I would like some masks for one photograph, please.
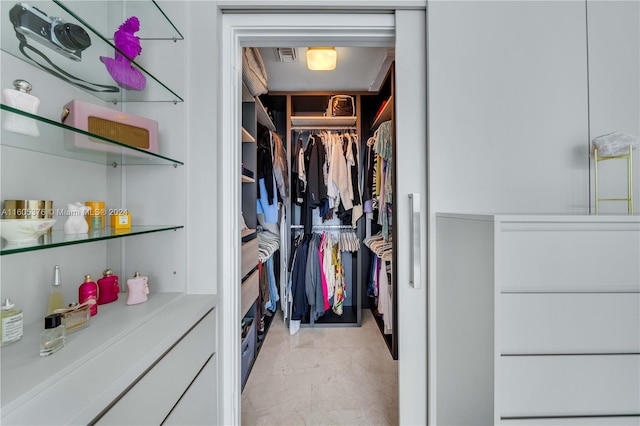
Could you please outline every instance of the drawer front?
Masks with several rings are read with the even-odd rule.
[[[499,296],[500,304],[500,354],[525,354],[628,353],[640,353],[640,293],[603,293],[575,294],[503,294]]]
[[[504,230],[500,233],[497,248],[497,263],[496,276],[500,291],[539,291],[543,292],[564,291],[640,291],[640,269],[637,262],[640,257],[640,231],[637,224],[628,224],[615,231],[596,228],[595,224],[589,230],[578,227],[572,230],[537,229],[533,231]]]
[[[98,420],[97,424],[111,425],[120,424],[137,425],[158,424],[162,422],[214,351],[215,343],[215,328],[214,313],[210,312],[174,347],[126,393]]]
[[[241,285],[241,313],[240,318],[244,317],[253,304],[257,298],[259,294],[259,273],[256,269]]]
[[[216,355],[214,354],[210,359],[194,381],[173,409],[163,424],[180,426],[191,425],[213,425],[218,424],[217,413],[217,368]]]
[[[258,249],[259,245],[258,238],[255,238],[245,243],[242,243],[241,250],[241,278],[244,278],[251,270],[257,266],[259,260],[258,257]]]
[[[640,415],[640,355],[575,355],[553,356],[501,356],[499,362],[498,411],[501,417],[523,417],[590,416]]]
[[[606,417],[596,416],[598,417],[585,417],[563,418],[528,419],[520,419],[500,420],[497,424],[501,426],[636,426],[640,425],[640,416]]]

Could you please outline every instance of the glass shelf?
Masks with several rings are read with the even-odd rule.
[[[58,76],[62,81],[75,82],[76,86],[101,99],[110,102],[183,102],[182,98],[140,65],[137,61],[132,61],[133,66],[141,71],[146,77],[146,87],[143,91],[130,90],[119,88],[100,59],[101,55],[112,59],[116,48],[113,43],[113,35],[128,13],[135,13],[140,19],[141,31],[135,34],[142,38],[141,34],[149,38],[175,40],[184,38],[154,1],[74,1],[65,3],[55,0],[34,0],[27,3],[50,17],[60,17],[63,21],[82,26],[87,32],[91,40],[91,46],[81,52],[81,61],[76,61],[68,58],[48,47],[51,43],[42,44],[31,38],[27,38],[27,46],[37,49],[38,53],[28,48],[23,49],[26,55],[21,50],[14,26],[9,19],[9,11],[19,2],[7,1],[0,1],[1,36],[1,49],[5,52],[37,67]],[[45,57],[63,71],[67,76],[54,69]],[[138,59],[144,58],[144,43],[142,43],[143,53]]]
[[[0,251],[0,255],[6,255],[53,248],[56,247],[121,238],[137,235],[181,229],[183,226],[168,226],[133,226],[127,230],[115,230],[107,227],[103,230],[89,230],[89,234],[65,234],[63,230],[55,230],[40,237],[36,242],[21,244],[9,244],[3,239]]]
[[[2,124],[12,113],[20,116],[12,119],[34,120],[40,135],[35,137],[7,131],[3,127],[0,140],[2,145],[95,163],[109,165],[183,165],[183,162],[126,145],[101,136],[97,135],[42,117],[24,112],[2,104],[0,104]],[[95,150],[76,146],[77,138],[85,138],[84,143],[88,142],[95,146]]]

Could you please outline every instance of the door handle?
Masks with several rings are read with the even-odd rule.
[[[411,264],[410,269],[410,284],[413,288],[417,289],[421,288],[421,258],[420,235],[420,193],[412,193],[408,194],[411,208],[410,221],[410,234],[411,252],[410,260]]]

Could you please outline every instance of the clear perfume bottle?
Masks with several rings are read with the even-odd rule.
[[[35,96],[30,94],[32,88],[31,84],[24,80],[17,79],[13,81],[14,89],[2,89],[3,101],[7,106],[36,115],[40,104],[40,100]],[[21,134],[37,137],[39,136],[39,130],[36,121],[27,117],[13,113],[6,113],[3,124],[3,128],[8,131]]]
[[[40,356],[48,356],[60,350],[66,344],[66,333],[64,325],[62,325],[62,321],[61,314],[58,313],[45,316],[44,326],[45,328],[42,332],[40,338]]]

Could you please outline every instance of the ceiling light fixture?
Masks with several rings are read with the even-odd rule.
[[[307,51],[307,67],[311,70],[318,70],[327,71],[335,69],[337,61],[337,53],[334,47],[309,47]]]

